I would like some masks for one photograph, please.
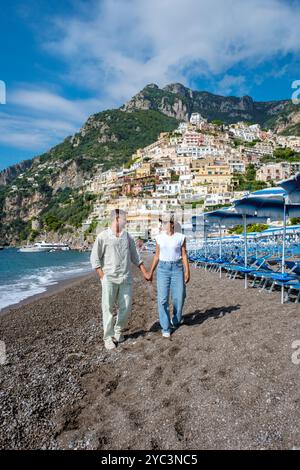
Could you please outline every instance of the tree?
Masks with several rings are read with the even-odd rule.
[[[44,219],[44,223],[47,229],[50,230],[56,231],[57,230],[61,227],[62,223],[55,215],[49,214],[50,215],[46,215]]]
[[[267,187],[267,183],[266,183],[262,181],[257,181],[256,178],[256,170],[254,165],[253,164],[249,164],[246,169],[246,170],[245,174],[236,174],[234,177],[235,190],[240,191],[255,191]]]
[[[254,232],[260,232],[267,229],[268,227],[268,225],[264,224],[249,224],[251,225],[247,225],[247,233]],[[238,225],[236,226],[231,228],[227,231],[231,234],[233,233],[237,234],[241,234],[244,233],[244,229],[242,225]]]
[[[212,119],[212,124],[217,125],[215,126],[220,126],[220,127],[224,125],[224,122],[220,119],[214,119],[213,121]]]
[[[278,161],[294,161],[299,160],[299,153],[295,152],[295,151],[288,147],[284,147],[286,148],[278,148],[274,150],[273,154],[277,162]]]

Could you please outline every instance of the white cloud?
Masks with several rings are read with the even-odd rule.
[[[20,149],[36,151],[41,152],[48,149],[56,143],[58,143],[67,136],[76,132],[82,125],[91,113],[99,109],[103,104],[97,99],[75,100],[69,100],[46,89],[37,89],[27,86],[10,92],[7,105],[4,112],[0,112],[0,143]]]
[[[76,127],[68,122],[57,119],[50,119],[39,117],[28,116],[23,114],[18,115],[13,113],[0,112],[0,143],[20,149],[36,151],[45,150],[55,141],[59,142],[63,138],[76,131]]]
[[[220,80],[216,86],[216,91],[220,94],[226,96],[232,94],[239,95],[244,95],[249,93],[250,87],[245,76],[240,75],[238,76],[233,76],[228,74],[224,74],[226,75]]]
[[[41,43],[44,51],[54,55],[65,64],[65,74],[57,76],[56,86],[76,86],[77,91],[88,90],[93,99],[68,99],[56,88],[36,88],[25,84],[10,92],[5,110],[6,114],[0,112],[0,142],[13,147],[43,151],[78,129],[89,115],[104,109],[120,106],[148,83],[154,82],[161,86],[171,82],[178,81],[190,86],[200,78],[211,81],[210,91],[226,94],[243,94],[251,92],[251,87],[241,70],[254,70],[259,65],[288,54],[299,54],[300,44],[298,32],[300,21],[300,3],[279,0],[137,0],[83,0],[76,3],[76,17],[69,13],[64,16],[47,18],[47,24],[42,17],[39,27]],[[254,73],[253,83],[259,83],[263,77]],[[241,72],[235,75],[231,69],[240,65]],[[276,70],[276,60],[272,70]]]
[[[83,122],[96,106],[101,106],[101,101],[97,99],[93,99],[79,100],[80,99],[69,100],[58,94],[56,94],[45,89],[35,89],[31,88],[23,88],[13,91],[9,96],[9,103],[28,110],[33,113],[42,113],[43,115],[50,116],[54,115],[65,118],[72,122],[78,123]]]
[[[300,45],[298,34],[298,27],[300,23],[300,6],[295,2],[291,3],[283,0],[248,0],[244,3],[240,0],[135,0],[97,0],[89,2],[89,6],[80,10],[80,17],[56,18],[50,39],[44,43],[44,47],[64,59],[69,67],[68,79],[105,96],[106,100],[114,105],[119,104],[130,97],[148,83],[153,82],[163,85],[173,81],[180,81],[188,84],[196,77],[207,77],[211,75],[225,74],[223,85],[229,84],[226,74],[230,68],[240,63],[253,67],[275,56],[291,53],[299,53]],[[237,80],[232,80],[233,90],[238,86]],[[241,79],[241,88],[245,85]],[[230,86],[224,88],[230,92]]]

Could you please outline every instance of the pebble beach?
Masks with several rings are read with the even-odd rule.
[[[95,273],[81,277],[37,298],[9,309],[0,316],[0,340],[5,341],[7,356],[6,363],[0,366],[0,449],[167,449],[291,449],[300,447],[300,366],[292,361],[292,343],[300,338],[300,304],[281,305],[278,293],[261,292],[257,289],[244,290],[243,280],[219,279],[217,273],[207,272],[191,267],[191,280],[188,285],[183,325],[173,333],[170,340],[161,337],[157,317],[155,283],[145,283],[138,270],[134,270],[134,302],[125,341],[112,352],[106,351],[103,347],[100,309],[101,295],[100,283]]]

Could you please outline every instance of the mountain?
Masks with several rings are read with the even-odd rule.
[[[155,141],[160,132],[174,130],[178,125],[178,121],[157,111],[134,110],[129,113],[118,110],[108,110],[96,114],[90,117],[78,133],[65,139],[62,143],[30,161],[21,165],[15,165],[0,173],[0,244],[17,244],[29,238],[33,239],[41,230],[45,232],[55,232],[59,240],[64,233],[71,234],[71,239],[80,238],[79,228],[92,209],[93,201],[93,195],[84,193],[81,189],[85,180],[89,179],[100,168],[104,170],[126,163],[135,151]]]
[[[211,121],[215,119],[220,119],[226,123],[234,123],[240,121],[247,121],[255,123],[259,123],[262,127],[275,128],[279,127],[287,133],[289,132],[289,116],[294,113],[300,112],[300,106],[293,105],[290,100],[273,101],[265,102],[256,102],[249,96],[244,96],[240,98],[231,96],[226,97],[202,91],[194,91],[186,87],[179,83],[173,83],[161,89],[155,84],[148,85],[131,99],[131,100],[123,105],[121,109],[128,112],[138,109],[159,111],[168,116],[187,121],[193,112],[199,112],[204,117]],[[293,124],[291,121],[290,125],[292,128]],[[298,115],[297,119],[300,120]]]
[[[47,237],[49,232],[58,237],[79,236],[78,228],[92,209],[94,196],[86,193],[81,189],[85,181],[98,171],[120,166],[128,161],[135,151],[155,141],[160,132],[175,130],[181,120],[188,121],[192,112],[199,112],[209,120],[220,119],[226,123],[232,123],[243,120],[258,123],[265,127],[270,127],[284,134],[300,134],[300,106],[294,106],[290,100],[263,102],[255,102],[250,96],[238,97],[225,97],[206,92],[192,90],[178,83],[173,83],[161,89],[155,84],[149,84],[119,109],[102,111],[90,117],[79,131],[45,153],[35,158],[10,167],[0,173],[0,244],[15,243],[34,237],[42,231]]]
[[[0,172],[0,186],[3,185],[3,186],[8,184],[14,180],[18,175],[25,171],[32,166],[33,160],[25,160],[13,165]]]

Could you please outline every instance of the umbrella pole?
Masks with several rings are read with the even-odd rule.
[[[220,239],[219,246],[219,258],[221,262],[222,254],[222,236],[221,223],[219,223],[219,235]],[[222,276],[222,267],[220,262],[219,271],[220,279]]]
[[[244,267],[247,268],[247,219],[245,213],[243,216],[244,234]],[[244,288],[247,289],[247,274],[245,271],[245,281]]]
[[[282,273],[284,276],[285,270],[285,256],[286,236],[286,207],[285,198],[284,200],[284,206],[283,225],[283,231],[282,250]],[[284,301],[284,285],[282,282],[281,291],[281,302],[283,305]]]
[[[256,256],[256,260],[258,257],[258,246],[257,235],[255,235],[255,244]]]

